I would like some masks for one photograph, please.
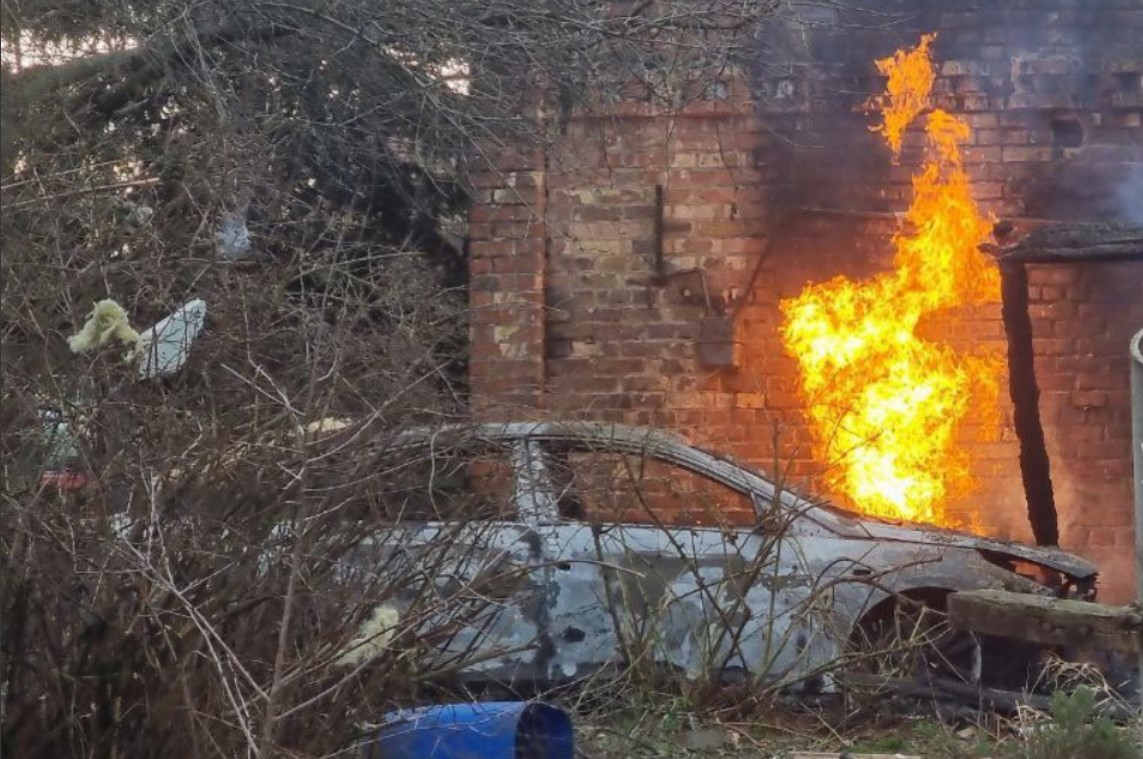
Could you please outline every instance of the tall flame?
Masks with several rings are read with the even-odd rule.
[[[859,283],[841,276],[808,287],[797,297],[782,301],[784,345],[799,361],[801,390],[815,437],[815,454],[830,465],[831,484],[865,513],[897,519],[952,524],[943,507],[949,498],[967,492],[971,485],[966,456],[954,444],[955,429],[974,403],[994,402],[1002,364],[995,358],[964,355],[945,344],[920,337],[917,330],[924,317],[959,306],[995,302],[1000,294],[998,269],[977,248],[990,234],[990,224],[974,203],[960,148],[971,136],[967,122],[936,108],[925,119],[926,150],[922,169],[912,178],[913,196],[903,229],[895,236],[893,269]],[[876,62],[880,71],[888,76],[887,94],[881,99],[882,123],[878,128],[897,159],[904,131],[927,107],[934,78],[929,48],[935,35],[924,35],[917,47]]]

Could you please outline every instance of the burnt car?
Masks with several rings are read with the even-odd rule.
[[[893,636],[916,639],[918,630],[936,630],[945,598],[953,591],[992,588],[1061,597],[1094,598],[1097,569],[1090,562],[1060,550],[993,540],[951,530],[864,517],[806,497],[752,469],[659,430],[608,424],[512,423],[406,437],[403,444],[428,450],[421,487],[408,495],[407,518],[371,547],[412,578],[402,593],[423,593],[426,582],[442,598],[455,598],[459,587],[481,601],[481,612],[422,620],[425,630],[450,621],[455,627],[434,655],[453,659],[468,680],[554,683],[586,677],[606,667],[651,664],[696,678],[745,679],[798,688],[830,689],[840,662],[868,660],[881,666]],[[1010,672],[1016,645],[944,630],[925,637],[922,665],[973,683]],[[463,447],[443,443],[453,434],[464,437]],[[440,544],[456,556],[441,565]]]

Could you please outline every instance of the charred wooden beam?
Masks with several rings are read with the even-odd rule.
[[[1044,248],[1017,258],[1027,263],[1098,263],[1128,260],[1143,260],[1143,237],[1137,242],[1101,245],[1083,249],[1055,248]],[[1007,254],[1003,258],[1008,259]]]
[[[1053,699],[1047,695],[991,688],[942,677],[927,677],[923,679],[911,680],[874,675],[846,673],[841,679],[842,686],[894,693],[907,697],[937,701],[955,701],[976,709],[987,709],[1012,713],[1025,705],[1049,713]],[[1095,714],[1113,719],[1129,720],[1137,717],[1138,713],[1126,705],[1122,705],[1108,699],[1095,707]]]
[[[1143,229],[1127,225],[1110,223],[1076,224],[1056,223],[1035,227],[1018,241],[1011,245],[989,246],[989,251],[1002,262],[1045,263],[1079,263],[1124,260],[1143,260]]]
[[[1029,309],[1028,275],[1025,265],[1019,262],[1003,261],[1001,267],[1002,317],[1007,338],[1009,377],[1009,391],[1014,411],[1014,425],[1020,448],[1019,458],[1029,520],[1037,546],[1059,545],[1058,521],[1050,472],[1050,462],[1040,416],[1039,401],[1040,394],[1035,374],[1031,315]]]
[[[1095,649],[1129,654],[1138,652],[1143,644],[1143,612],[1136,606],[1115,606],[997,590],[978,590],[953,593],[948,597],[948,614],[950,625],[957,629],[1048,645]]]

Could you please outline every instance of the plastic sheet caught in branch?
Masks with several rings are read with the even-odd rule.
[[[184,366],[187,361],[191,344],[201,331],[205,323],[206,303],[199,298],[187,303],[140,335],[140,344],[138,372],[141,379],[146,379],[172,375]]]

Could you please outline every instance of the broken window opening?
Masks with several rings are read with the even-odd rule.
[[[592,523],[617,523],[709,527],[752,527],[758,520],[752,497],[725,484],[677,465],[645,455],[569,448],[551,451],[550,470],[557,497],[560,516],[564,519]]]

